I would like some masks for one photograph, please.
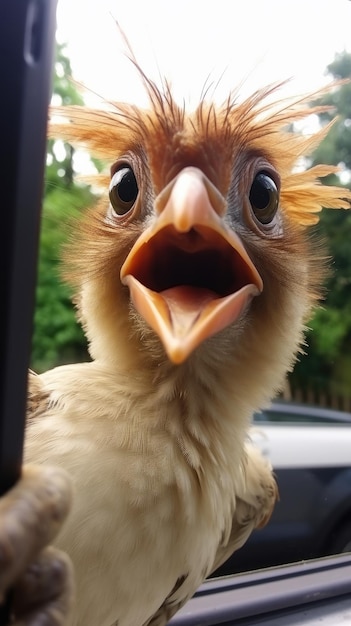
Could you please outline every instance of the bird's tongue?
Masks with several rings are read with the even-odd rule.
[[[129,288],[134,305],[139,312],[160,337],[171,360],[175,363],[180,363],[186,359],[191,352],[207,338],[223,329],[238,318],[253,298],[258,292],[257,286],[251,284],[246,285],[236,292],[224,297],[220,297],[213,291],[205,288],[186,286],[180,286],[169,288],[160,292],[150,290],[133,276],[129,275],[124,279]]]
[[[171,320],[175,334],[179,337],[186,335],[194,324],[199,318],[206,305],[216,299],[217,295],[211,290],[204,288],[194,288],[187,286],[179,286],[164,290],[161,294],[168,307]]]

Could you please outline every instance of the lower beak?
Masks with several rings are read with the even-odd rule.
[[[156,222],[141,235],[134,245],[121,269],[121,282],[128,286],[134,306],[158,335],[170,360],[177,364],[183,362],[203,341],[232,324],[241,317],[253,298],[263,290],[262,280],[236,232],[227,228],[222,218],[226,207],[225,199],[199,169],[187,167],[156,197],[155,208],[158,215]]]

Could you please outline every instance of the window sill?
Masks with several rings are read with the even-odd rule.
[[[273,568],[205,581],[193,597],[171,621],[172,626],[212,626],[216,624],[284,626],[302,625],[311,626],[318,623],[324,625],[344,623],[351,623],[351,554],[347,554]]]

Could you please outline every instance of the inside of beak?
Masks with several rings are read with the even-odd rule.
[[[180,234],[170,225],[155,234],[150,243],[146,242],[133,257],[129,266],[129,272],[139,281],[150,290],[160,293],[175,287],[185,286],[192,287],[195,295],[196,290],[205,290],[213,292],[213,297],[223,297],[237,291],[246,284],[253,280],[252,271],[239,253],[219,234],[204,226],[192,229],[188,232]]]
[[[121,272],[122,281],[129,287],[132,299],[136,308],[160,338],[170,359],[175,363],[181,363],[207,338],[221,330],[240,317],[254,296],[262,290],[262,282],[258,273],[248,258],[240,240],[235,239],[235,246],[218,231],[203,225],[194,226],[187,232],[179,233],[172,224],[168,224],[147,238],[130,253],[125,273]]]

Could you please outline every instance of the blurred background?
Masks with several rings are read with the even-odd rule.
[[[54,104],[86,104],[100,106],[104,100],[143,103],[144,94],[135,70],[126,57],[127,46],[115,21],[125,33],[143,70],[158,83],[164,75],[170,80],[177,100],[193,107],[206,87],[209,97],[221,102],[239,85],[239,98],[271,82],[291,79],[280,91],[281,96],[311,92],[336,79],[351,78],[351,4],[350,0],[260,1],[248,0],[244,2],[195,0],[177,1],[58,0],[58,25],[53,97]],[[48,149],[31,367],[39,372],[62,363],[89,359],[83,334],[76,321],[69,291],[60,280],[60,250],[65,239],[67,218],[96,201],[95,190],[79,181],[79,175],[101,169],[103,164],[59,141],[49,141]],[[328,251],[332,258],[332,271],[326,283],[326,298],[310,323],[306,341],[306,352],[287,381],[285,398],[351,410],[351,212],[336,210],[323,212],[315,233],[326,238]],[[308,133],[326,124],[336,113],[338,118],[324,142],[300,167],[307,167],[315,163],[332,163],[340,166],[339,182],[351,188],[351,84],[345,82],[317,101],[334,106],[334,111],[311,117],[293,130]],[[323,184],[331,184],[336,181],[329,177]]]

